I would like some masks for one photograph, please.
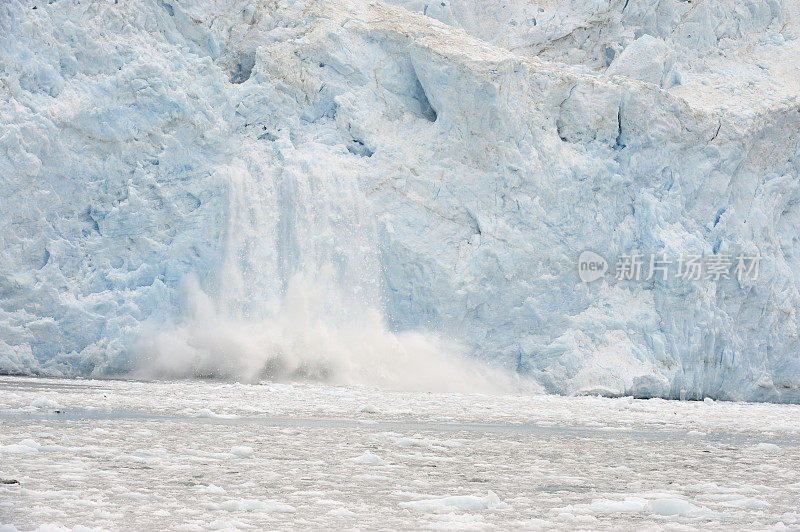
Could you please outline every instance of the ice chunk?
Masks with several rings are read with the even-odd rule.
[[[351,461],[358,464],[373,465],[380,465],[385,463],[383,459],[374,454],[370,453],[367,453],[351,459]]]
[[[220,509],[230,512],[237,512],[241,511],[248,512],[268,512],[293,513],[297,511],[293,506],[277,501],[267,499],[263,500],[247,499],[234,499],[223,502],[219,506]]]
[[[668,516],[679,516],[694,517],[706,515],[711,515],[707,509],[699,507],[685,500],[676,498],[660,498],[648,502],[644,509],[646,511],[657,515]]]
[[[205,418],[230,419],[236,419],[241,417],[235,414],[224,414],[215,412],[207,408],[203,408],[198,411],[198,417]]]
[[[606,72],[608,76],[620,75],[647,82],[661,85],[667,83],[667,75],[675,62],[675,53],[662,39],[646,34],[640,37],[627,46],[617,58],[611,63]]]
[[[345,508],[335,508],[328,511],[327,514],[328,515],[336,517],[352,517],[357,515],[357,514]]]
[[[753,447],[753,449],[758,451],[775,452],[780,452],[780,447],[775,444],[765,442],[761,442]]]
[[[24,454],[37,453],[43,448],[40,444],[34,440],[30,439],[26,439],[17,444],[13,444],[0,446],[0,453],[17,454]]]
[[[217,486],[213,484],[210,484],[206,486],[202,486],[197,490],[201,493],[213,495],[223,495],[227,492],[224,488]]]
[[[46,397],[40,397],[36,399],[31,403],[32,407],[40,409],[55,409],[59,407],[59,404],[54,400],[50,398]]]
[[[663,496],[650,499],[636,496],[629,496],[622,500],[598,499],[587,505],[590,511],[601,513],[648,513],[665,516],[683,516],[693,517],[711,514],[708,510],[683,499]]]
[[[473,511],[493,509],[499,510],[508,509],[509,505],[501,502],[499,498],[493,491],[489,491],[486,496],[462,495],[431,499],[427,499],[401,503],[401,506],[423,512],[430,513],[436,513],[449,512],[457,510]]]
[[[623,500],[598,499],[591,502],[588,506],[589,510],[596,512],[641,512],[647,507],[648,501],[645,499],[638,497],[627,497]]]
[[[235,446],[231,448],[231,454],[240,458],[249,458],[253,457],[254,453],[253,448],[246,446]]]

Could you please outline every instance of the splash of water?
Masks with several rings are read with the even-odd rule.
[[[343,308],[334,313],[320,299],[327,289],[319,283],[309,283],[300,275],[291,281],[278,313],[266,319],[251,321],[233,319],[220,313],[209,296],[202,291],[195,280],[187,281],[184,291],[191,313],[180,320],[143,335],[136,347],[141,363],[135,374],[139,378],[215,377],[251,382],[262,380],[312,380],[337,384],[374,386],[385,389],[411,391],[506,392],[519,387],[514,377],[470,358],[457,343],[420,331],[390,332],[379,312],[364,308],[357,316]]]
[[[137,367],[133,375],[140,378],[213,377],[253,382],[260,380],[310,380],[412,391],[506,392],[519,388],[518,378],[472,359],[458,343],[423,331],[390,332],[380,309],[380,274],[376,230],[356,178],[322,172],[308,166],[306,173],[279,174],[272,179],[256,179],[246,168],[229,168],[223,177],[229,184],[228,228],[224,244],[224,259],[212,287],[204,286],[196,275],[187,276],[180,289],[183,300],[180,316],[167,323],[145,329],[133,348]]]

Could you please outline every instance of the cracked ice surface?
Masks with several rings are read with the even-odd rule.
[[[0,386],[9,393],[0,394],[0,480],[17,480],[19,484],[0,484],[0,524],[25,530],[39,526],[196,530],[251,527],[277,529],[346,527],[444,529],[640,530],[644,528],[703,529],[785,529],[800,526],[800,419],[797,406],[723,402],[676,402],[653,399],[382,392],[371,388],[318,385],[252,385],[181,381],[155,383],[13,378],[3,377]]]
[[[378,2],[141,1],[114,4],[6,2],[0,9],[0,226],[0,370],[7,373],[77,376],[143,370],[167,376],[223,374],[255,379],[263,372],[355,383],[385,379],[389,361],[412,368],[452,350],[530,375],[549,392],[786,401],[800,399],[797,232],[800,222],[797,5],[793,2],[508,2]],[[631,251],[702,254],[760,253],[763,269],[757,281],[618,283],[612,278],[585,286],[576,277],[575,258],[588,247],[610,258]],[[434,338],[401,336],[423,330],[457,341],[459,348]],[[309,293],[300,289],[326,278]]]

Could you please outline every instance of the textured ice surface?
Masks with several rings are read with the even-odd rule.
[[[0,14],[0,371],[21,374],[96,375],[134,370],[157,375],[306,376],[344,382],[381,382],[406,367],[406,381],[447,371],[418,371],[422,360],[444,369],[453,351],[532,376],[550,392],[788,401],[800,399],[799,321],[800,131],[797,6],[795,2],[753,1],[441,2],[394,1],[392,5],[354,0],[284,2],[146,0],[119,3],[5,2]],[[631,250],[677,254],[760,253],[763,258],[759,280],[617,282],[613,277],[585,286],[577,277],[574,260],[587,247],[611,259]],[[464,386],[480,383],[475,368],[461,361]]]
[[[5,377],[0,379],[0,436],[0,480],[17,480],[19,484],[0,484],[0,523],[27,530],[46,524],[70,528],[83,525],[105,529],[199,530],[216,529],[312,529],[601,530],[796,530],[800,524],[800,406],[725,402],[676,402],[654,399],[384,392],[373,389],[313,384],[246,385],[191,381],[144,383],[140,382],[37,379]],[[208,419],[197,414],[204,409],[237,413],[238,419]],[[41,398],[62,404],[63,414],[30,406]],[[363,412],[366,404],[380,412]]]

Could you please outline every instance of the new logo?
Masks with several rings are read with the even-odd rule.
[[[605,258],[593,251],[585,250],[580,255],[578,259],[578,274],[581,281],[588,283],[592,282],[603,277],[608,270],[609,266]]]

